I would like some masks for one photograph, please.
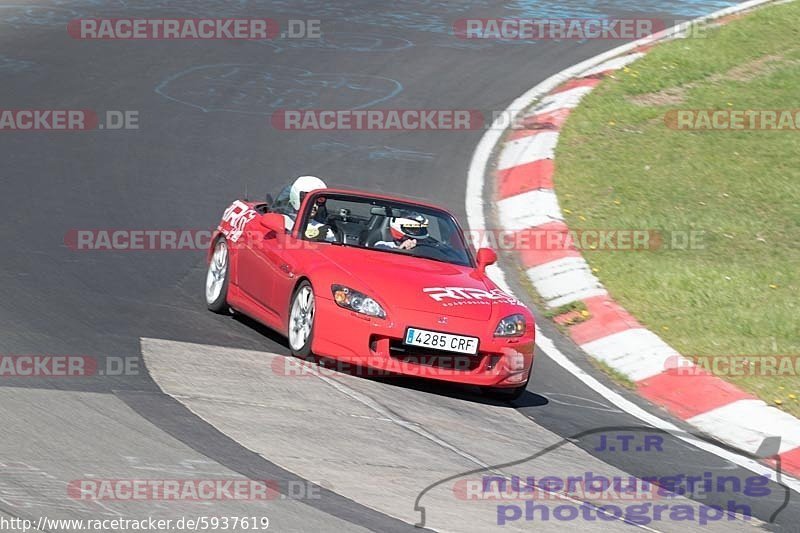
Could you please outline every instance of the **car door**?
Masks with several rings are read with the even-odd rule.
[[[302,243],[289,233],[271,231],[263,229],[247,231],[244,237],[245,243],[240,252],[239,263],[239,286],[249,296],[271,313],[281,317],[287,317],[289,301],[296,277],[296,260],[293,253]]]
[[[271,300],[277,313],[282,317],[284,323],[288,319],[291,294],[296,283],[298,264],[298,250],[307,242],[296,239],[293,233],[282,234],[276,239],[265,242],[265,258],[270,263],[273,273],[273,282]]]
[[[270,242],[276,240],[275,234],[270,235],[268,231],[258,227],[258,222],[254,221],[242,235],[238,252],[238,268],[237,283],[242,291],[249,297],[273,314],[278,314],[272,299],[276,274],[273,263],[269,258],[269,248],[274,245]]]

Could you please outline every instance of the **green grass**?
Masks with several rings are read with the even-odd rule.
[[[800,2],[766,8],[707,33],[704,39],[683,39],[660,45],[640,61],[603,82],[568,119],[557,149],[555,182],[570,228],[623,228],[705,232],[703,249],[585,253],[587,260],[614,297],[636,317],[684,355],[800,354],[800,131],[702,132],[675,131],[666,127],[663,118],[669,109],[800,109]],[[726,378],[771,403],[780,400],[782,408],[800,417],[800,402],[788,395],[800,396],[800,376]]]
[[[547,318],[554,318],[561,315],[574,311],[579,312],[583,311],[587,311],[586,305],[582,301],[572,302],[573,303],[566,304],[554,309],[550,309],[544,312],[544,316]]]

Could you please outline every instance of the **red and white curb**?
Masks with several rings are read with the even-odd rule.
[[[517,253],[517,262],[524,267],[527,277],[550,308],[583,301],[590,315],[587,321],[570,326],[569,334],[583,351],[634,381],[639,394],[716,439],[754,454],[766,437],[781,436],[780,454],[783,471],[800,477],[800,420],[771,406],[714,375],[698,369],[686,372],[695,366],[655,334],[647,329],[611,298],[576,248],[563,250],[530,250]],[[591,59],[553,76],[515,101],[508,111],[518,128],[485,135],[472,162],[480,152],[495,151],[493,204],[500,230],[518,232],[568,232],[553,185],[554,153],[561,127],[570,112],[604,77],[644,56],[654,42],[679,37],[684,27],[679,25],[651,38],[631,43]],[[485,230],[485,220],[474,211],[483,207],[483,180],[470,176],[467,191],[467,208],[471,230]],[[727,17],[774,1],[756,0],[717,12],[700,20],[722,22]],[[493,270],[494,274],[504,279],[503,273]]]

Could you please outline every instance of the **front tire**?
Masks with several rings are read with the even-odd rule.
[[[208,309],[214,312],[223,314],[228,312],[227,295],[229,283],[229,251],[227,242],[224,237],[219,237],[215,242],[214,249],[207,271],[205,296]]]
[[[311,355],[311,347],[314,329],[315,307],[315,300],[312,285],[305,279],[296,288],[291,301],[287,335],[292,355],[296,357],[307,358]]]

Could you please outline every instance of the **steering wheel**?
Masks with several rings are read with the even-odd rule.
[[[457,260],[461,259],[455,251],[451,248],[438,241],[429,238],[418,240],[416,246],[409,251],[413,253],[416,251],[423,252],[414,255],[436,259],[451,260]]]

